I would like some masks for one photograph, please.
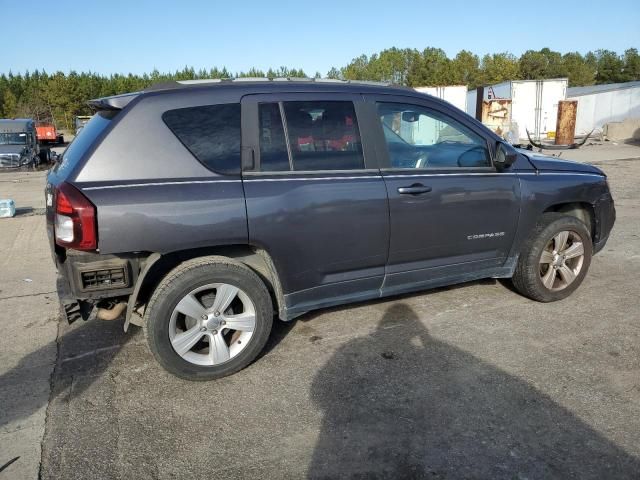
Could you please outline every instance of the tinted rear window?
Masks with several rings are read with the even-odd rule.
[[[240,104],[222,104],[178,109],[165,112],[162,117],[167,126],[200,162],[213,171],[226,174],[236,174],[240,172],[241,138]]]
[[[354,106],[352,102],[344,101],[294,101],[283,103],[294,170],[300,171],[365,169],[364,158]]]
[[[91,148],[100,135],[110,124],[113,118],[117,115],[118,111],[102,111],[95,114],[78,133],[71,143],[63,153],[62,161],[56,164],[54,171],[57,173],[68,171],[74,167],[85,153]]]

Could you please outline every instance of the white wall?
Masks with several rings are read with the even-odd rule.
[[[416,91],[430,95],[444,100],[450,103],[459,109],[466,112],[467,110],[467,86],[454,85],[456,86],[426,87],[419,87],[415,88]]]
[[[577,100],[578,104],[576,126],[576,135],[583,135],[589,133],[592,129],[601,130],[606,123],[616,121],[621,121],[628,118],[640,118],[640,87],[630,88],[601,92],[573,97],[569,100]]]
[[[473,89],[467,92],[466,97],[466,113],[470,115],[475,118],[476,110],[476,106],[477,90]]]

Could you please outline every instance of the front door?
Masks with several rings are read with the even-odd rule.
[[[250,243],[266,250],[272,257],[281,280],[288,312],[291,316],[313,308],[377,296],[384,277],[389,238],[389,225],[386,187],[377,165],[374,151],[367,139],[372,130],[361,123],[371,122],[374,117],[360,114],[364,103],[360,95],[309,93],[251,95],[243,98],[243,183],[245,192]]]
[[[463,115],[429,100],[401,97],[379,96],[367,99],[375,105],[381,142],[379,150],[384,155],[382,173],[388,191],[390,215],[390,248],[384,288],[388,293],[394,290],[403,290],[412,285],[429,285],[443,279],[456,280],[475,278],[504,264],[514,237],[519,213],[519,183],[516,175],[498,171],[493,167],[489,139],[473,122],[467,122]]]

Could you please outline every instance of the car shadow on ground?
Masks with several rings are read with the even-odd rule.
[[[387,309],[374,333],[350,341],[339,349],[314,378],[311,390],[313,403],[323,412],[323,421],[308,473],[309,478],[541,478],[638,478],[640,460],[629,454],[529,384],[457,348],[431,336],[414,311],[407,304],[395,303]]]
[[[0,429],[11,423],[19,423],[49,403],[64,394],[66,402],[82,395],[84,390],[104,373],[125,344],[138,336],[124,333],[121,320],[109,322],[96,320],[88,322],[79,321],[71,326],[60,324],[59,330],[66,330],[64,334],[59,334],[57,341],[40,348],[24,356],[15,367],[0,376],[0,388],[16,388],[16,396],[10,399],[0,415]],[[50,357],[52,350],[57,352],[57,359],[51,382],[52,389],[49,396],[42,391],[48,385],[40,378],[44,369],[41,359]],[[25,383],[25,374],[39,379],[31,383]]]

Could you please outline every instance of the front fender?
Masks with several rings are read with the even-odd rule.
[[[539,171],[519,174],[521,189],[521,213],[513,246],[510,255],[519,253],[523,245],[529,237],[530,233],[535,227],[541,215],[547,211],[554,211],[563,205],[570,204],[588,204],[593,210],[596,222],[597,232],[602,231],[602,221],[597,217],[598,205],[602,197],[610,194],[606,181],[606,177],[597,173],[575,172],[550,172]],[[594,237],[594,242],[598,241]]]

